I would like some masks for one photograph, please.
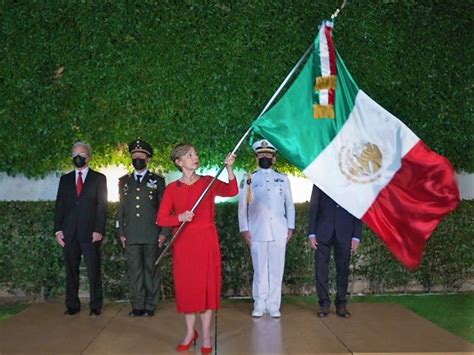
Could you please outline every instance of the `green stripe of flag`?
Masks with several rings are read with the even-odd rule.
[[[288,90],[276,104],[259,119],[252,124],[254,132],[261,135],[270,141],[293,164],[302,170],[314,160],[332,140],[344,124],[353,108],[356,95],[359,89],[344,64],[341,57],[336,52],[337,58],[336,103],[335,107],[336,119],[313,119],[313,90],[316,76],[314,59],[320,63],[319,50],[313,50],[303,68]],[[315,44],[320,42],[317,37]]]

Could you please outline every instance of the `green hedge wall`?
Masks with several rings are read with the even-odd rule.
[[[328,18],[343,0],[254,1],[234,0],[201,2],[195,0],[169,1],[81,0],[16,1],[4,0],[0,5],[0,170],[12,174],[23,172],[29,176],[40,176],[50,171],[59,171],[68,166],[70,144],[77,140],[88,140],[96,151],[95,166],[127,162],[126,144],[138,136],[151,142],[156,149],[155,167],[166,170],[172,167],[168,158],[171,147],[183,140],[193,141],[201,150],[202,161],[209,166],[220,164],[226,152],[231,149],[311,42],[321,19]],[[431,147],[449,158],[458,170],[474,171],[473,120],[473,23],[474,3],[470,1],[444,0],[359,0],[350,2],[339,16],[335,30],[335,40],[339,50],[355,79],[368,94],[401,119]],[[254,161],[246,145],[237,164],[246,169],[253,167]],[[292,170],[287,163],[282,170]]]
[[[474,209],[474,201],[463,201],[458,209],[443,221],[430,240],[420,269],[415,272],[408,271],[395,261],[376,236],[365,227],[363,234],[363,241],[360,251],[352,260],[352,279],[367,278],[372,292],[385,292],[398,288],[404,288],[415,282],[422,285],[424,291],[440,289],[453,291],[459,289],[463,282],[473,277],[474,255],[474,225],[473,221]],[[0,202],[0,288],[22,290],[28,294],[41,294],[47,299],[63,294],[64,276],[61,248],[57,245],[52,231],[53,209],[53,202]],[[252,275],[251,262],[248,249],[238,233],[237,212],[236,204],[225,203],[216,205],[216,217],[221,241],[223,264],[223,294],[229,296],[250,294]],[[313,253],[306,244],[308,203],[297,204],[297,226],[294,238],[288,246],[284,280],[286,293],[297,294],[314,293],[314,276]],[[115,239],[114,218],[117,204],[109,204],[108,236],[103,244],[103,258],[104,288],[106,297],[113,299],[123,299],[127,297],[126,263],[124,252]],[[162,289],[164,297],[173,297],[173,283],[171,269],[171,260],[168,256],[163,267]],[[81,283],[87,284],[85,272]]]

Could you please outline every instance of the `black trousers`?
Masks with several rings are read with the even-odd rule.
[[[350,239],[341,241],[337,240],[334,233],[330,240],[326,242],[318,240],[318,245],[315,254],[316,288],[319,301],[319,305],[324,307],[329,306],[331,302],[329,296],[329,265],[331,249],[334,249],[334,256],[336,268],[336,294],[335,303],[336,307],[347,305],[347,293],[352,240]]]
[[[79,288],[79,269],[81,258],[82,254],[86,265],[89,283],[90,295],[90,310],[100,310],[103,303],[103,297],[101,271],[101,242],[91,243],[80,243],[77,238],[73,238],[65,243],[64,250],[64,260],[66,272],[66,287],[65,302],[67,309],[74,310],[80,310],[81,304],[78,296]]]
[[[129,291],[130,301],[133,309],[154,311],[159,301],[160,281],[160,266],[156,266],[155,262],[159,255],[159,249],[157,243],[152,244],[131,244],[126,246],[126,252],[128,264]]]

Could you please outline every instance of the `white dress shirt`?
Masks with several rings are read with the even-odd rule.
[[[145,168],[146,169],[141,172],[136,172],[138,171],[134,170],[134,177],[136,182],[137,180],[137,175],[141,175],[140,182],[142,182],[148,171],[148,170],[149,169]]]
[[[81,169],[83,170],[75,169],[75,178],[76,186],[79,176],[79,172],[83,173],[82,174],[82,182],[84,183],[86,179],[89,169],[89,167],[85,167],[87,168]]]

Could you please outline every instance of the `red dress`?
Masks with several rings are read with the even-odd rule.
[[[214,220],[215,205],[214,200],[216,196],[228,197],[235,196],[238,192],[236,177],[228,183],[217,180],[212,188],[195,211],[195,215],[192,221],[187,223],[176,239],[173,245],[173,270],[177,309],[178,313],[187,313],[202,312],[208,309],[215,310],[220,307],[221,279],[221,256],[218,235]],[[164,192],[157,217],[157,224],[164,227],[175,227],[175,232],[180,223],[177,216],[187,210],[191,210],[195,203],[212,180],[212,176],[203,176],[191,185],[186,185],[178,180],[168,185]]]

